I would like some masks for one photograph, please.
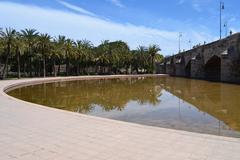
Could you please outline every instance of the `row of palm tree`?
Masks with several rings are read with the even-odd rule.
[[[75,41],[64,36],[59,36],[54,38],[48,34],[43,34],[34,29],[26,29],[18,31],[12,28],[7,28],[4,30],[0,28],[0,64],[2,64],[1,78],[3,79],[7,77],[9,70],[17,74],[18,79],[22,76],[28,77],[39,76],[57,76],[62,75],[60,71],[63,65],[65,68],[65,76],[76,75],[90,74],[89,68],[95,68],[94,74],[120,74],[124,68],[124,72],[130,71],[130,73],[154,73],[155,63],[162,60],[163,56],[159,54],[160,48],[156,45],[151,45],[148,47],[139,46],[137,50],[130,50],[128,44],[122,41],[117,41],[111,42],[107,40],[103,41],[100,45],[96,47],[88,40],[79,40]]]

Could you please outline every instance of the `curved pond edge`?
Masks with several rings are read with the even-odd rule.
[[[221,140],[225,140],[235,142],[239,142],[240,144],[240,139],[238,138],[221,136],[203,133],[189,132],[190,131],[178,130],[169,128],[165,128],[152,126],[145,125],[122,121],[116,120],[100,117],[83,114],[50,107],[22,100],[11,96],[6,93],[9,92],[9,91],[26,86],[37,85],[37,84],[48,83],[61,82],[65,81],[86,80],[110,79],[114,79],[121,78],[125,79],[128,78],[150,77],[167,77],[170,75],[160,74],[147,74],[143,75],[117,75],[95,76],[83,76],[63,77],[59,77],[37,78],[29,78],[25,79],[9,80],[4,80],[0,81],[0,94],[3,96],[0,96],[0,102],[2,98],[6,98],[10,100],[14,100],[16,102],[16,106],[21,105],[27,105],[33,107],[37,107],[43,109],[60,112],[68,114],[71,114],[75,116],[82,116],[86,118],[96,119],[98,120],[112,122],[112,123],[125,124],[131,126],[145,128],[150,128],[155,130],[159,130],[162,132],[170,132],[177,133],[182,135],[186,135],[196,137],[202,137],[207,138],[205,137]]]

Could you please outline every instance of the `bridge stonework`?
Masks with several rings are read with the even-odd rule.
[[[197,79],[202,79],[214,81],[219,81],[235,83],[240,83],[240,32],[224,39],[200,46],[188,51],[180,53],[170,57],[165,58],[163,63],[157,65],[157,69],[158,67],[157,73],[164,74],[169,74],[170,76],[185,77]]]

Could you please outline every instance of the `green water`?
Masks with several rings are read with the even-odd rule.
[[[154,77],[150,78],[126,78],[107,80],[85,80],[50,83],[39,84],[25,87],[13,90],[7,93],[10,95],[23,100],[52,107],[75,112],[118,120],[147,125],[204,133],[235,137],[240,137],[240,86],[220,83],[215,83],[204,81],[180,78],[164,77]]]

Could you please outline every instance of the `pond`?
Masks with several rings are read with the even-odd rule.
[[[12,96],[23,100],[56,108],[70,111],[117,120],[147,125],[195,132],[234,137],[240,137],[240,86],[236,85],[180,78],[168,77],[142,77],[138,78],[123,78],[111,79],[89,80],[81,80],[47,83],[28,86],[9,91],[8,94]]]

